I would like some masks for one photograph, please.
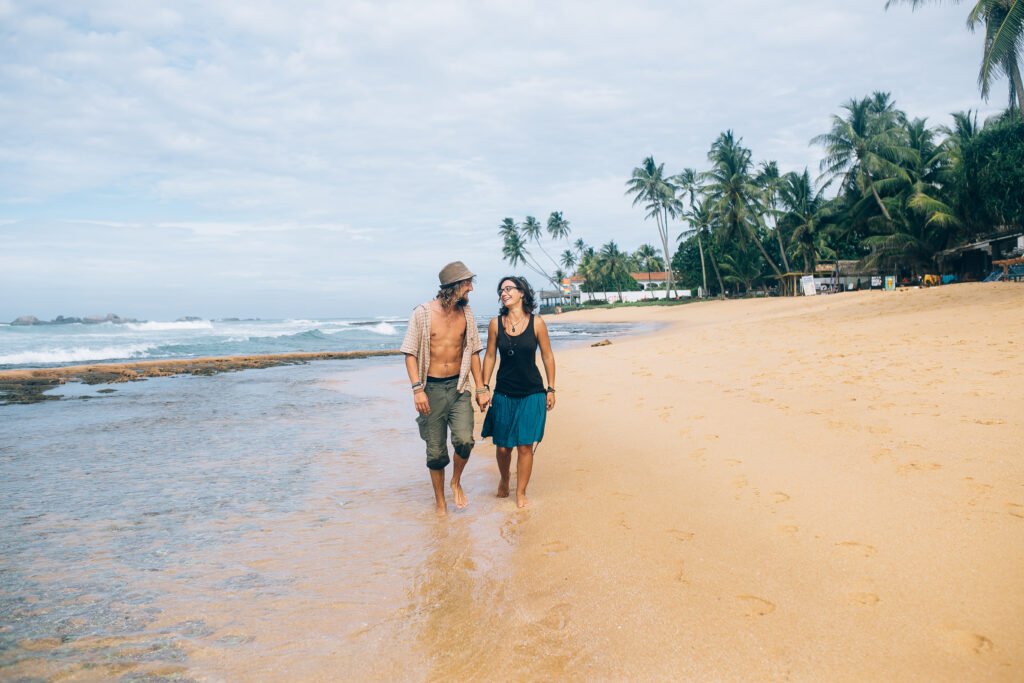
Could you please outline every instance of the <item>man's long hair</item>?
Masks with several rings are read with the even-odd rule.
[[[436,297],[443,309],[447,311],[455,307],[462,307],[467,304],[467,300],[463,298],[457,298],[457,292],[460,286],[468,280],[462,280],[457,282],[441,286]]]
[[[505,276],[499,280],[497,287],[500,302],[501,288],[504,282],[510,281],[522,292],[522,305],[523,311],[527,314],[532,314],[537,308],[534,290],[525,278],[518,276]],[[504,316],[508,315],[508,309],[502,303],[499,308],[499,315]]]

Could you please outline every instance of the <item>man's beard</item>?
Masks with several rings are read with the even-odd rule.
[[[462,308],[468,305],[468,297],[464,296],[455,301],[455,307]]]

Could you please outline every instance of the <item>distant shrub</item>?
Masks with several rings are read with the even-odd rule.
[[[594,306],[607,305],[608,301],[604,299],[591,299],[593,300],[588,299],[583,302],[583,306]]]

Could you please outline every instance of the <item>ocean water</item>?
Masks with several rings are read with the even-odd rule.
[[[177,376],[99,387],[70,384],[56,389],[69,400],[0,407],[0,680],[153,681],[371,680],[429,681],[441,676],[473,679],[495,648],[508,646],[511,603],[495,598],[508,592],[518,532],[531,521],[529,511],[517,511],[513,498],[495,499],[497,472],[490,442],[479,441],[462,480],[471,505],[438,521],[403,364],[398,357],[311,363],[201,377]],[[143,353],[223,354],[233,344],[258,346],[274,339],[309,339],[314,329],[326,340],[370,339],[393,349],[400,341],[405,322],[389,321],[286,321],[72,331],[55,329],[3,331],[47,340],[51,363],[74,362],[59,350],[149,347]],[[627,327],[551,325],[556,352],[572,344],[629,331]],[[550,679],[543,648],[566,654],[555,634],[531,646],[526,678]],[[41,350],[27,345],[6,352],[11,366],[33,363],[14,354]],[[534,482],[543,479],[543,450],[535,467]],[[556,409],[548,429],[559,429]],[[93,333],[117,338],[86,340]]]
[[[154,322],[16,326],[0,323],[0,369],[61,366],[74,364],[297,352],[384,350],[399,348],[407,327],[407,318],[380,317],[366,318],[256,320],[206,320],[182,322]],[[587,340],[616,334],[623,326],[556,323],[549,326],[552,340]],[[487,318],[481,318],[481,337],[485,336]]]

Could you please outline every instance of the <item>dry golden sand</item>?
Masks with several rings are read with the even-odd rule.
[[[1024,285],[996,283],[807,298],[706,302],[683,307],[590,311],[572,315],[581,320],[666,322],[655,334],[560,353],[558,405],[537,460],[530,492],[534,507],[520,525],[511,583],[519,624],[484,675],[530,671],[565,680],[1021,681],[1024,673]]]

